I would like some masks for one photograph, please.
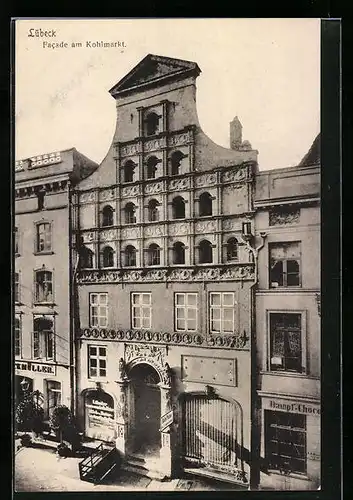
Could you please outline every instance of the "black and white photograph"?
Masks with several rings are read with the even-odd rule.
[[[13,201],[13,341],[14,492],[65,492],[319,490],[321,486],[321,231],[320,18],[39,19],[25,18],[14,21],[15,126]]]

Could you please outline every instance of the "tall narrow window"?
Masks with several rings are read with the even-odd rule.
[[[304,369],[302,361],[302,342],[301,317],[301,313],[270,313],[270,367],[271,371],[287,371],[301,373]]]
[[[53,322],[51,318],[45,317],[41,317],[39,318],[35,318],[33,322],[33,356],[35,360],[39,358],[43,359],[50,360],[54,358],[54,339]]]
[[[212,263],[213,259],[212,244],[207,240],[202,240],[199,245],[199,263],[203,264],[206,263]]]
[[[235,328],[234,319],[234,315],[235,301],[233,292],[211,292],[209,298],[209,305],[210,331],[213,333],[234,333]]]
[[[49,223],[41,223],[36,225],[36,252],[48,252],[52,250],[52,235],[51,224]]]
[[[171,165],[171,175],[178,175],[182,173],[181,170],[181,163],[183,159],[185,156],[182,152],[178,151],[177,151],[172,154],[170,159]]]
[[[236,238],[232,237],[228,239],[226,246],[226,257],[227,261],[237,261],[238,259],[238,243]]]
[[[135,267],[136,265],[136,249],[135,247],[131,245],[127,245],[125,251],[125,266],[128,267]]]
[[[106,377],[107,373],[107,351],[106,347],[97,346],[89,345],[88,348],[88,366],[89,378],[102,377]]]
[[[160,116],[153,112],[151,112],[146,115],[145,122],[145,134],[148,136],[154,135],[159,133],[159,126]]]
[[[156,175],[158,160],[154,155],[147,160],[147,179],[153,179],[157,176]]]
[[[181,242],[175,242],[173,246],[173,263],[176,264],[185,264],[185,245]]]
[[[19,232],[17,227],[15,227],[14,230],[14,251],[15,255],[18,255],[19,253]]]
[[[148,264],[149,266],[160,265],[160,247],[156,244],[151,244],[148,248],[148,252],[147,250],[148,256]]]
[[[114,211],[112,207],[108,205],[104,207],[102,211],[102,227],[105,227],[112,226],[114,222],[113,223],[114,217]]]
[[[198,310],[197,297],[198,299],[197,293],[175,293],[175,327],[177,331],[197,331],[197,314]]]
[[[43,210],[44,206],[45,196],[45,190],[43,189],[39,189],[41,190],[37,191],[37,209],[39,210]]]
[[[14,274],[14,297],[15,303],[21,302],[20,301],[20,287],[19,278],[19,274],[20,273],[16,272]]]
[[[50,418],[53,412],[53,411],[56,407],[61,405],[61,383],[57,381],[52,381],[48,380],[46,383],[47,387],[47,418]]]
[[[180,196],[178,196],[172,200],[172,218],[175,219],[181,219],[185,218],[185,203],[184,199]]]
[[[270,288],[300,286],[300,242],[287,242],[285,243],[274,243],[269,245],[270,259]]]
[[[125,223],[129,224],[134,223],[136,223],[136,217],[135,215],[136,207],[132,202],[128,202],[130,203],[127,203],[124,210],[125,212]]]
[[[159,213],[158,208],[159,204],[157,200],[153,199],[154,200],[150,200],[148,204],[148,220],[151,221],[158,221],[159,219]]]
[[[49,271],[45,270],[35,271],[35,302],[41,303],[44,302],[53,302],[53,273]]]
[[[212,215],[212,198],[210,194],[206,192],[201,194],[199,200],[199,208],[200,206],[199,212],[200,216],[208,216]]]
[[[306,474],[307,470],[307,456],[306,443],[307,439],[306,432],[306,416],[301,414],[291,413],[284,411],[271,411],[265,410],[265,454],[266,458],[269,463],[269,468],[289,473]]]
[[[151,298],[151,293],[133,293],[131,297],[132,321],[132,328],[137,329],[147,329],[151,328],[151,317],[152,313]]]
[[[93,255],[94,257],[93,251],[86,247],[87,246],[82,246],[80,250],[80,267],[84,269],[88,269],[93,268]]]
[[[103,328],[107,327],[108,323],[108,293],[89,293],[90,315],[90,327],[98,327]]]
[[[102,249],[101,254],[101,266],[104,268],[110,267],[114,267],[114,250],[109,246],[107,246]]]
[[[21,355],[21,346],[22,342],[21,327],[21,322],[20,317],[16,316],[15,318],[14,325],[14,352],[16,357],[20,357]]]
[[[127,183],[129,182],[133,182],[134,180],[134,174],[136,166],[136,164],[131,160],[129,160],[124,164],[123,169],[123,182]]]

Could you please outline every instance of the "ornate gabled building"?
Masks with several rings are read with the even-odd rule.
[[[73,195],[73,232],[72,247],[80,259],[75,282],[77,286],[76,310],[79,323],[76,330],[77,348],[77,412],[86,437],[114,443],[125,459],[125,465],[156,477],[177,477],[181,472],[225,479],[248,487],[250,482],[251,418],[251,368],[253,289],[255,282],[256,254],[249,242],[254,229],[253,193],[257,168],[257,153],[247,141],[242,141],[241,124],[236,117],[230,124],[230,149],[218,146],[203,133],[198,120],[196,108],[196,79],[201,71],[196,63],[149,54],[110,90],[117,107],[116,129],[111,147],[97,170],[78,184]]]
[[[259,472],[260,488],[299,490],[317,489],[320,485],[320,410],[320,374],[321,370],[320,329],[320,134],[298,166],[259,172],[256,178],[256,190],[254,204],[256,211],[255,223],[257,239],[266,242],[258,257],[259,278],[256,293],[256,320],[257,380],[256,417],[253,422],[258,437],[257,452],[260,456],[258,463],[266,462],[266,469]]]
[[[73,408],[75,384],[73,327],[71,321],[72,311],[70,238],[71,192],[73,186],[99,166],[74,149],[35,156],[15,162],[14,204],[15,208],[13,245],[14,255],[14,264],[13,268],[14,280],[13,298],[14,308],[14,341],[13,339],[15,373],[14,382],[15,401],[21,400],[24,391],[36,391],[44,408],[45,419],[49,420],[52,409],[60,403]]]

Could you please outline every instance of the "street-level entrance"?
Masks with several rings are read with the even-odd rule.
[[[156,370],[152,366],[142,363],[134,366],[129,373],[129,377],[131,381],[131,394],[130,399],[133,409],[133,413],[131,421],[131,432],[132,430],[131,442],[132,452],[142,455],[158,455],[161,447],[160,421],[161,413],[161,397],[159,384],[160,378]]]

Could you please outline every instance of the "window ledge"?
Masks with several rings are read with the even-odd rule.
[[[299,473],[291,473],[287,475],[282,474],[279,470],[275,469],[268,469],[268,473],[271,474],[278,475],[284,477],[288,477],[293,479],[297,479],[306,481],[310,481],[309,477],[307,475]]]
[[[34,255],[52,255],[55,253],[52,251],[36,251],[35,250]]]
[[[300,285],[298,286],[283,286],[273,287],[269,286],[269,290],[274,291],[282,292],[284,290],[298,290],[302,289],[302,286]]]
[[[279,371],[260,371],[260,374],[263,375],[279,376],[290,377],[302,378],[306,378],[319,379],[316,377],[310,376],[306,373],[293,372],[285,371],[281,371],[277,370]]]
[[[33,306],[45,306],[52,307],[56,306],[56,303],[52,301],[49,302],[45,301],[40,302],[38,301],[34,301],[33,304]]]

